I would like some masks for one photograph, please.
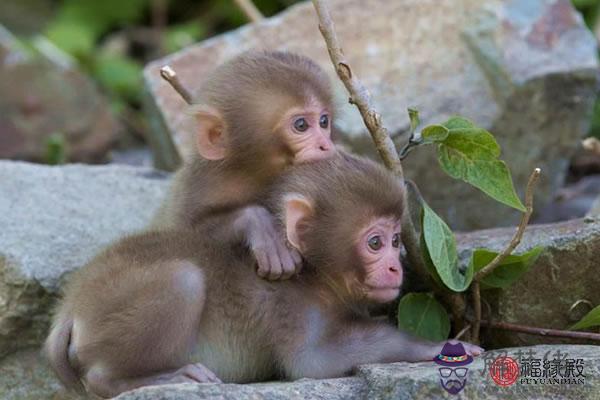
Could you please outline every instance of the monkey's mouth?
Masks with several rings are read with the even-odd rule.
[[[368,291],[368,297],[373,300],[382,302],[394,300],[399,294],[400,290],[400,286],[375,286],[367,285]]]

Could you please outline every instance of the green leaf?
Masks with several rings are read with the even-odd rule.
[[[410,132],[411,134],[415,132],[420,123],[419,114],[418,110],[417,110],[413,108],[408,108],[407,110],[409,115],[410,125]]]
[[[461,292],[467,289],[471,282],[473,274],[473,269],[469,266],[464,274],[459,270],[456,243],[453,233],[443,220],[424,202],[422,210],[422,240],[425,244],[423,251],[428,252],[424,255],[430,260],[443,283],[452,290],[457,292]]]
[[[446,140],[449,134],[449,129],[444,126],[440,125],[429,125],[422,130],[421,134],[424,144],[439,142]]]
[[[433,341],[441,341],[447,339],[450,332],[450,321],[447,312],[443,307],[431,294],[423,293],[408,293],[400,300],[398,308],[398,324],[399,328],[416,336]]]
[[[163,38],[166,49],[169,53],[177,51],[197,41],[206,34],[205,29],[201,22],[197,20],[193,20],[183,24],[181,24],[170,26]]]
[[[496,268],[492,273],[487,276],[481,281],[482,285],[482,289],[497,288],[505,288],[509,286],[521,277],[532,266],[544,249],[543,247],[535,247],[527,252],[519,254],[512,254],[506,257]],[[473,251],[470,262],[470,267],[476,273],[490,263],[499,253],[485,249],[477,249]]]
[[[597,326],[600,326],[600,305],[593,309],[587,314],[578,322],[569,328],[571,330],[579,330]]]
[[[120,96],[135,101],[140,99],[142,88],[142,67],[135,61],[127,57],[115,55],[101,55],[96,60],[93,73],[96,78],[101,84],[112,92]]]
[[[111,28],[116,25],[134,22],[138,20],[143,16],[149,0],[63,0],[55,17],[46,30],[46,36],[59,47],[71,54],[81,58],[90,54],[96,41]]]
[[[453,178],[462,180],[476,187],[491,197],[509,206],[524,212],[525,208],[521,202],[515,191],[509,169],[503,161],[498,159],[500,152],[500,148],[492,135],[484,129],[476,127],[471,121],[460,117],[455,117],[450,119],[443,124],[449,131],[447,138],[438,145],[438,160],[442,169]]]
[[[49,26],[46,32],[46,36],[58,47],[70,54],[79,57],[83,57],[91,53],[94,47],[95,37],[93,31],[89,27],[84,24],[76,22],[67,22],[63,23],[56,23]]]
[[[47,137],[46,141],[46,145],[45,162],[50,165],[56,165],[63,164],[67,161],[66,150],[67,145],[65,137],[62,133],[53,133]]]

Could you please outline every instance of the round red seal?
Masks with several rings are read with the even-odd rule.
[[[509,357],[501,356],[496,358],[490,367],[490,374],[495,383],[499,385],[504,387],[509,386],[515,383],[519,375],[519,367],[517,362],[513,359]]]

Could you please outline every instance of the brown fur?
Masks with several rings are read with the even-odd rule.
[[[144,385],[179,382],[210,381],[207,376],[189,379],[190,363],[200,362],[225,382],[255,382],[274,378],[327,377],[343,376],[360,363],[429,359],[439,351],[441,345],[416,340],[385,324],[366,319],[362,311],[366,304],[359,291],[344,289],[348,275],[360,285],[360,268],[353,251],[355,231],[370,217],[392,215],[399,218],[402,212],[402,185],[373,162],[347,156],[296,167],[280,178],[270,196],[272,211],[281,216],[281,203],[287,194],[300,194],[312,200],[315,212],[302,233],[307,243],[306,262],[319,268],[308,268],[291,280],[275,283],[258,278],[247,264],[254,262],[248,253],[235,253],[225,244],[191,231],[148,232],[126,238],[109,247],[76,273],[68,285],[57,315],[73,323],[72,338],[69,351],[64,340],[55,342],[60,323],[55,324],[47,343],[51,361],[63,359],[71,352],[69,374],[77,373],[91,391],[102,396],[113,396],[123,391]],[[52,363],[54,368],[65,368],[63,364]]]
[[[221,214],[222,225],[229,226],[228,213],[245,205],[256,202],[260,194],[286,168],[291,165],[294,154],[277,133],[277,124],[283,114],[293,106],[303,106],[311,99],[315,99],[328,108],[333,121],[333,103],[329,81],[326,75],[316,64],[306,57],[286,52],[251,52],[243,54],[220,66],[206,81],[200,92],[200,103],[218,111],[223,118],[229,154],[225,159],[213,161],[204,160],[195,152],[176,175],[172,189],[168,199],[155,219],[154,227],[187,227],[197,225],[206,218]]]

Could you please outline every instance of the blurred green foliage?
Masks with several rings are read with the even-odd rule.
[[[56,165],[63,164],[67,161],[67,152],[66,139],[62,133],[52,133],[46,140],[46,152],[44,160],[46,164],[52,165]]]
[[[55,5],[55,14],[40,32],[58,47],[78,61],[82,69],[93,77],[109,97],[113,111],[122,118],[129,118],[140,110],[143,87],[142,69],[147,62],[219,33],[234,29],[246,23],[246,18],[233,0],[47,0]],[[274,15],[299,0],[254,0],[255,4],[265,16]],[[57,152],[59,141],[49,141],[49,154]]]
[[[572,2],[577,9],[581,12],[587,25],[594,33],[600,29],[598,19],[600,15],[600,0],[572,0]],[[600,98],[597,99],[594,107],[593,116],[590,129],[590,135],[600,138]]]

